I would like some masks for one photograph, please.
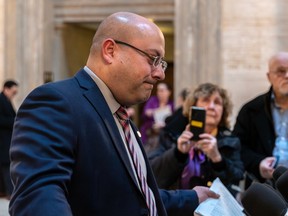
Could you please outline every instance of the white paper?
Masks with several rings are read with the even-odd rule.
[[[205,201],[200,204],[195,211],[194,216],[246,216],[243,212],[243,208],[236,200],[233,196],[223,184],[218,177],[213,182],[211,187],[209,188],[220,195],[220,199],[215,199],[209,198]]]

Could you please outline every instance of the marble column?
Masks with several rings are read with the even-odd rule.
[[[45,50],[45,36],[49,28],[46,22],[50,19],[45,18],[50,0],[41,0],[43,1],[35,0],[10,0],[5,2],[5,11],[6,9],[5,18],[5,49],[4,78],[12,78],[19,82],[20,86],[20,90],[15,102],[16,106],[20,104],[26,95],[34,88],[43,83],[43,77],[44,71],[50,70],[45,68],[44,54],[45,54],[45,58],[49,60],[49,50]]]
[[[65,50],[64,39],[63,34],[65,30],[65,24],[61,23],[58,23],[55,25],[54,34],[52,46],[53,48],[52,54],[53,52],[53,59],[52,57],[53,66],[52,70],[54,75],[54,79],[56,80],[60,80],[66,78],[70,76],[68,66]],[[74,71],[71,73],[75,73]]]
[[[175,0],[175,28],[174,67],[174,82],[176,98],[180,91],[185,87],[194,87],[199,84],[208,81],[219,84],[221,83],[221,75],[222,77],[221,68],[222,64],[221,53],[221,0],[217,1],[205,0]]]
[[[0,87],[2,87],[2,83],[4,82],[4,56],[5,58],[4,53],[4,42],[5,38],[4,34],[1,33],[0,36]],[[0,32],[4,32],[4,27],[5,9],[5,4],[4,0],[0,0]]]

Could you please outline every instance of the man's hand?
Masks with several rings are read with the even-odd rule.
[[[192,189],[195,191],[196,191],[199,201],[199,204],[206,200],[206,199],[211,198],[219,198],[220,196],[220,195],[212,191],[207,187],[201,186],[197,186]]]
[[[273,164],[275,161],[276,160],[275,157],[267,157],[261,161],[259,165],[259,171],[261,176],[266,179],[271,179],[273,176],[274,169]]]

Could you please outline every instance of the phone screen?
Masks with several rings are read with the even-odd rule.
[[[195,141],[199,140],[199,135],[203,133],[204,133],[205,123],[206,114],[206,110],[205,109],[200,107],[192,106],[190,109],[189,117],[190,129],[190,130],[193,134],[192,140],[196,140]]]

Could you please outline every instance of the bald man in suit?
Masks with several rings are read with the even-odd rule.
[[[168,64],[163,60],[164,52],[164,36],[157,26],[145,18],[136,14],[125,12],[118,12],[107,17],[99,26],[94,37],[86,66],[73,77],[63,81],[47,84],[32,91],[22,104],[17,115],[14,130],[11,149],[11,156],[12,160],[11,173],[15,188],[10,204],[10,214],[18,216],[27,215],[40,216],[64,215],[84,216],[101,215],[109,216],[120,215],[156,215],[160,216],[171,215],[192,215],[198,203],[208,198],[218,196],[207,188],[198,187],[194,190],[180,191],[159,191],[135,126],[130,120],[129,127],[131,138],[145,182],[150,192],[149,201],[141,186],[143,182],[138,174],[138,169],[127,145],[125,135],[116,114],[119,107],[127,107],[145,101],[149,98],[154,85],[165,77],[164,72]],[[151,205],[156,206],[156,211],[152,212]]]

